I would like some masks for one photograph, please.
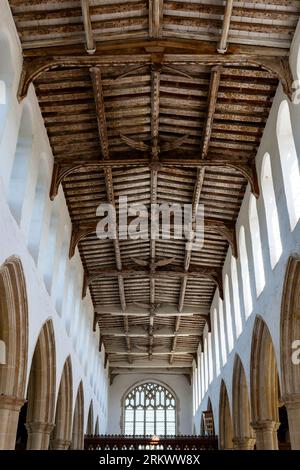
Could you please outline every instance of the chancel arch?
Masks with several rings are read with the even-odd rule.
[[[233,449],[233,429],[231,416],[230,407],[226,385],[222,379],[220,390],[219,409],[219,448],[224,450]]]
[[[236,354],[234,362],[232,393],[232,404],[233,438],[234,448],[241,450],[249,450],[253,449],[255,442],[254,433],[250,424],[251,420],[250,405],[248,389],[245,372],[240,357]]]
[[[19,258],[13,256],[5,261],[0,270],[0,339],[2,347],[2,355],[0,363],[0,449],[14,449],[15,445],[19,412],[25,400],[26,375],[27,371],[28,347],[28,309],[25,279],[22,264]]]

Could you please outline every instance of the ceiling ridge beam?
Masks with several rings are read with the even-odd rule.
[[[83,21],[85,36],[86,46],[86,50],[88,54],[94,54],[96,50],[96,46],[95,44],[92,26],[90,11],[90,0],[81,0],[81,8]]]
[[[160,95],[160,81],[161,67],[159,64],[153,63],[151,66],[151,161],[152,165],[151,169],[150,198],[151,206],[157,203],[158,177],[158,166],[154,164],[159,161],[159,150],[158,146],[159,130],[159,117]],[[153,359],[152,358],[154,338],[153,334],[154,324],[154,316],[149,314],[148,347],[149,360]],[[150,244],[150,266],[155,262],[156,240],[153,231],[153,226],[156,222],[151,219]],[[155,305],[155,278],[151,276],[149,280],[150,286],[150,305]],[[150,4],[153,9],[159,9],[160,0],[152,0]],[[157,25],[153,20],[153,28]],[[157,14],[159,18],[159,12]]]
[[[226,0],[224,15],[223,20],[222,31],[220,41],[217,50],[219,53],[223,54],[227,52],[228,44],[228,40],[230,25],[233,7],[233,0]]]
[[[90,71],[93,87],[97,116],[98,129],[101,147],[104,160],[110,159],[105,109],[104,97],[102,85],[101,72],[99,68],[91,67]],[[115,202],[112,170],[111,166],[104,169],[104,175],[107,197],[108,202],[114,206],[115,206]],[[126,299],[124,281],[122,274],[117,274],[120,302],[122,311],[126,311]],[[119,273],[122,269],[121,253],[117,231],[113,242],[116,266]],[[132,363],[131,350],[131,341],[129,336],[126,336],[126,340],[128,356],[128,362]],[[124,317],[124,327],[125,333],[128,333],[129,329],[128,317]]]
[[[160,38],[162,35],[162,31],[163,9],[163,0],[149,0],[149,38]]]

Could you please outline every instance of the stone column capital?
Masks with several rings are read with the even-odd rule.
[[[37,422],[29,422],[25,424],[28,433],[43,433],[50,434],[52,430],[53,430],[55,426],[53,423]]]
[[[256,432],[259,431],[273,431],[271,432],[277,431],[278,427],[279,429],[280,422],[279,422],[272,420],[267,419],[263,420],[258,420],[250,423],[252,427]]]
[[[15,411],[19,411],[20,409],[26,401],[26,399],[11,395],[0,394],[0,408]]]
[[[233,440],[234,448],[237,450],[250,450],[254,448],[255,442],[256,441],[255,438],[246,436],[242,436],[244,437],[237,437],[233,438]]]
[[[53,449],[58,450],[67,450],[70,448],[71,444],[71,440],[69,440],[57,438],[52,441],[52,445]]]

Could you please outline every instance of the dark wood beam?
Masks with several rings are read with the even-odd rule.
[[[163,5],[163,0],[149,0],[149,37],[152,38],[160,38],[162,34],[162,27]]]
[[[170,266],[168,268],[157,268],[154,274],[149,268],[128,267],[123,267],[121,270],[109,268],[100,268],[96,271],[89,274],[88,278],[85,281],[85,285],[88,286],[94,281],[98,279],[119,277],[126,278],[133,278],[146,277],[150,279],[173,278],[209,278],[219,289],[221,298],[223,299],[223,288],[221,268],[212,268],[208,266],[190,265],[188,270],[179,266]]]
[[[259,196],[259,186],[255,163],[250,162],[242,158],[230,158],[226,157],[222,158],[218,156],[203,160],[201,159],[201,155],[195,155],[194,159],[160,157],[160,161],[156,165],[156,170],[162,170],[166,167],[191,168],[215,167],[218,168],[227,168],[235,170],[244,176],[250,185],[252,193],[258,198]],[[111,158],[107,160],[92,160],[88,161],[80,160],[65,160],[61,163],[57,161],[54,163],[50,191],[50,197],[52,201],[57,195],[59,186],[67,176],[82,168],[98,169],[123,167],[125,169],[131,167],[143,167],[151,169],[152,165],[151,159],[147,158],[140,158],[123,160]]]
[[[220,41],[217,49],[219,53],[223,54],[227,52],[228,42],[229,31],[232,13],[233,5],[233,0],[226,0],[226,2],[223,21],[222,31]]]
[[[222,68],[221,66],[217,66],[212,68],[211,73],[210,83],[208,95],[208,107],[205,126],[204,127],[202,149],[201,156],[203,159],[206,158],[208,152],[211,135],[212,131],[214,116],[216,108],[219,87]]]
[[[94,41],[93,32],[90,13],[90,0],[81,0],[81,6],[83,22],[85,34],[86,42],[86,50],[88,54],[94,54],[96,50],[96,46]]]
[[[237,46],[229,48],[227,53],[223,55],[212,49],[212,45],[208,45],[198,41],[188,41],[180,39],[157,39],[145,41],[121,42],[99,47],[94,55],[83,55],[81,50],[75,48],[71,51],[63,47],[38,49],[25,56],[18,91],[18,99],[21,100],[27,95],[29,84],[44,72],[59,67],[102,67],[114,65],[123,65],[134,66],[150,64],[153,60],[153,48],[167,50],[162,57],[162,63],[166,65],[185,65],[193,63],[211,66],[254,66],[268,71],[279,79],[287,96],[291,99],[293,92],[293,80],[287,51],[265,47],[258,49],[250,46],[246,47]],[[177,54],[180,48],[182,53]]]
[[[110,159],[105,110],[105,108],[100,68],[92,67],[90,70],[93,87],[97,115],[98,129],[101,148],[104,160]],[[119,273],[117,276],[118,280],[120,303],[123,312],[126,310],[126,301],[124,281],[122,274],[120,272],[122,268],[121,254],[118,236],[116,233],[116,237],[112,241],[114,246],[116,266]],[[112,171],[111,166],[104,169],[104,174],[107,198],[108,202],[114,206],[115,206],[115,202]],[[128,362],[132,363],[131,350],[131,342],[129,337],[126,337],[127,348],[128,352]],[[124,317],[124,329],[127,334],[129,329],[128,318]]]
[[[158,140],[159,136],[159,116],[160,94],[160,83],[161,65],[154,63],[151,67],[151,148],[151,175],[150,200],[151,204],[157,204],[158,175],[157,164],[159,158]],[[159,28],[160,22],[159,7],[161,0],[153,0],[152,6],[153,10],[153,29],[152,27],[153,34],[159,34]],[[149,320],[148,343],[149,341],[148,349],[149,359],[152,359],[154,336],[153,338],[154,317],[150,315]],[[155,262],[156,241],[155,237],[150,236],[150,264]],[[151,277],[149,281],[150,283],[150,305],[155,304],[155,278]],[[152,218],[150,223],[153,223]]]
[[[153,336],[159,338],[167,338],[174,337],[175,334],[179,337],[185,337],[194,336],[198,337],[202,335],[202,328],[181,328],[176,334],[173,329],[169,327],[164,327],[162,328],[158,328],[153,331]],[[103,337],[124,337],[129,336],[132,338],[148,338],[148,332],[141,326],[131,328],[129,333],[127,335],[122,329],[116,328],[105,329],[102,334]],[[202,318],[206,321],[208,320],[208,316],[202,315]]]

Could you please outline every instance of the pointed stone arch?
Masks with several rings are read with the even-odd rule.
[[[255,442],[253,430],[250,424],[251,420],[250,404],[246,377],[243,365],[240,358],[237,354],[234,361],[232,394],[232,417],[234,438],[233,440],[235,449],[246,450],[252,450]]]
[[[93,405],[93,401],[91,400],[89,408],[87,425],[86,432],[86,434],[91,435],[93,435],[94,431],[94,418]]]
[[[52,445],[54,449],[65,450],[70,448],[72,436],[72,404],[73,392],[72,369],[71,357],[69,355],[65,362],[61,378],[58,395],[56,408],[55,425],[52,438]]]
[[[226,386],[222,379],[220,390],[219,411],[219,448],[225,450],[233,448],[233,429],[229,401]]]
[[[95,435],[99,435],[100,433],[99,418],[99,417],[98,415],[96,420],[95,427]]]
[[[265,449],[269,450],[278,449],[277,432],[279,425],[278,407],[279,387],[278,373],[274,348],[271,336],[268,327],[261,317],[257,316],[254,326],[252,339],[251,356],[251,364],[250,368],[251,372],[251,394],[252,426],[256,433],[256,447],[258,450]]]
[[[52,321],[50,318],[43,326],[38,338],[33,356],[32,361],[27,394],[28,398],[28,407],[26,421],[26,426],[28,434],[27,449],[48,449],[49,445],[50,434],[54,425],[55,397],[56,371],[56,356],[55,339]]]
[[[84,398],[83,385],[81,380],[78,388],[75,405],[74,413],[73,418],[72,439],[71,448],[74,449],[79,449],[77,450],[83,449],[84,445]]]
[[[208,398],[207,405],[207,409],[202,413],[201,426],[201,433],[203,430],[203,435],[215,435],[215,428],[214,419],[211,401],[209,397]],[[203,428],[202,430],[202,426],[203,424]]]
[[[26,287],[25,279],[22,264],[19,258],[12,256],[5,261],[0,269],[0,345],[1,349],[0,368],[0,449],[14,449],[16,437],[19,412],[25,400],[26,376],[27,372],[28,352],[28,309]]]
[[[290,257],[288,261],[283,289],[281,309],[281,316],[280,331],[281,339],[280,343],[281,363],[281,374],[283,394],[283,399],[287,409],[289,425],[291,444],[292,449],[300,450],[300,354],[300,260],[300,256],[295,257]]]

